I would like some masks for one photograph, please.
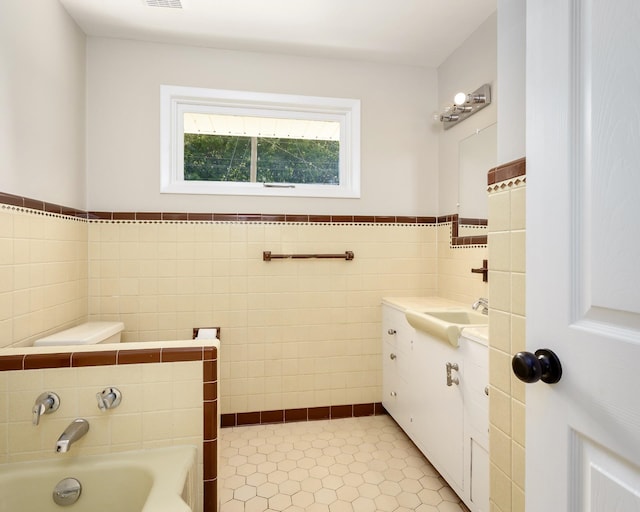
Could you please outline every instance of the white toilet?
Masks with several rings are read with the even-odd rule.
[[[107,343],[120,343],[121,339],[121,333],[124,328],[123,322],[88,322],[56,333],[34,341],[34,346],[52,346],[75,345],[87,345]]]

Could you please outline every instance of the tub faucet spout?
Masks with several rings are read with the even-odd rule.
[[[83,437],[89,431],[89,422],[85,419],[81,418],[77,418],[67,427],[56,442],[56,453],[66,453],[74,442]]]

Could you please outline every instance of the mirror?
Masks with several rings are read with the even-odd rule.
[[[458,214],[462,218],[487,219],[488,215],[487,184],[487,172],[497,166],[497,124],[493,123],[460,141],[459,148]]]

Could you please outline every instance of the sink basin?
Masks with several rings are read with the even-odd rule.
[[[423,312],[423,314],[431,316],[448,323],[454,324],[473,325],[481,324],[482,325],[487,324],[488,316],[474,311],[455,310],[439,311],[430,311],[432,310]]]
[[[419,311],[411,310],[406,310],[405,315],[410,325],[416,329],[448,342],[454,347],[458,347],[460,334],[463,328],[468,327],[477,327],[487,325],[488,321],[488,316],[469,309],[457,308],[434,308],[432,309]]]

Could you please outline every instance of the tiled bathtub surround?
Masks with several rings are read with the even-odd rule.
[[[78,348],[72,353],[62,353],[59,346],[40,350],[32,348],[5,351],[0,357],[0,463],[34,460],[50,457],[72,457],[76,454],[106,453],[181,444],[191,444],[198,447],[198,473],[201,483],[197,510],[215,512],[217,499],[217,350],[213,343],[166,342],[160,343],[130,344],[114,350],[103,350],[99,346]],[[68,455],[55,454],[54,442],[71,421],[78,417],[86,418],[90,424],[89,433],[73,445]],[[45,391],[54,391],[61,399],[58,411],[42,417],[38,426],[33,426],[31,412],[36,396]],[[98,409],[95,394],[110,386],[117,386],[122,393],[122,403],[116,408],[103,413]]]

